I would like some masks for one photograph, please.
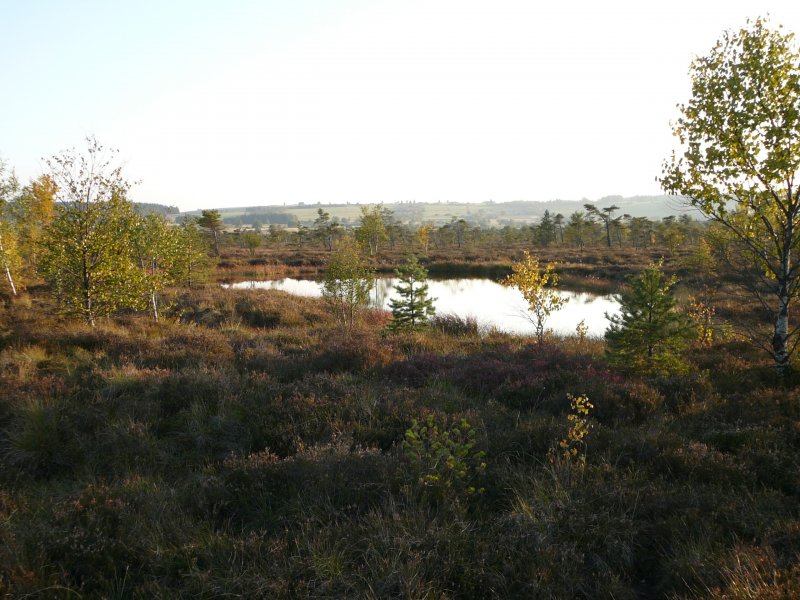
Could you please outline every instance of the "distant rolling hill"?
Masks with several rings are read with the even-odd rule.
[[[406,223],[430,222],[436,224],[443,224],[455,218],[486,226],[519,225],[538,222],[546,210],[552,215],[561,214],[567,217],[575,211],[583,211],[586,202],[602,208],[614,205],[620,208],[618,214],[657,219],[672,215],[690,214],[697,219],[701,218],[697,212],[689,209],[682,198],[674,196],[660,195],[656,196],[608,196],[592,202],[586,199],[577,200],[525,201],[469,203],[447,202],[408,202],[386,203],[385,207],[393,212],[397,219]],[[255,221],[265,226],[273,223],[287,225],[311,225],[317,217],[319,207],[329,213],[331,217],[346,224],[358,224],[362,204],[299,204],[282,206],[259,206],[218,209],[227,225],[252,225]],[[201,211],[190,211],[184,215],[199,215]]]

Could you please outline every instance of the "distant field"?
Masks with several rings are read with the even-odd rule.
[[[573,201],[556,200],[544,202],[531,201],[467,203],[446,202],[428,203],[389,203],[384,205],[402,222],[429,222],[440,224],[447,222],[454,218],[487,225],[519,224],[537,222],[547,209],[552,215],[561,214],[567,217],[573,212],[583,210],[583,206],[588,200]],[[360,217],[362,204],[318,204],[314,205],[264,206],[225,208],[218,209],[225,220],[229,223],[236,219],[246,222],[254,217],[267,224],[270,219],[258,217],[267,213],[294,216],[301,224],[310,225],[318,216],[317,209],[322,208],[335,219],[345,222],[356,223]],[[625,198],[617,196],[610,196],[592,203],[601,208],[614,205],[620,208],[618,213],[659,219],[669,215],[678,215],[684,212],[681,199],[668,196],[637,196]],[[186,214],[199,214],[198,210]]]

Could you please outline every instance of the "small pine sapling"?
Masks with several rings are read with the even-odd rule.
[[[408,259],[408,264],[398,268],[395,272],[400,281],[396,288],[399,298],[390,301],[390,306],[393,318],[389,326],[390,331],[417,330],[426,326],[430,317],[435,315],[434,298],[428,297],[427,270],[418,263],[416,256]]]

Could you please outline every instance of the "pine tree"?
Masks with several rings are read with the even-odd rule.
[[[178,227],[181,252],[177,265],[177,282],[190,288],[194,287],[206,280],[210,266],[208,255],[208,241],[198,228],[196,219],[188,218]]]
[[[545,247],[549,246],[556,238],[556,225],[548,210],[545,210],[544,214],[538,226],[535,230],[535,238],[538,245]]]
[[[219,234],[224,228],[224,222],[219,211],[214,209],[209,209],[207,210],[202,210],[201,216],[197,221],[197,225],[211,232],[213,236],[213,242],[215,255],[219,257]]]
[[[396,289],[400,298],[391,300],[390,303],[393,319],[389,327],[392,331],[407,330],[415,330],[427,325],[428,319],[435,314],[434,302],[435,298],[428,298],[427,270],[419,264],[415,256],[408,260],[408,264],[396,270],[395,274],[400,280]]]
[[[673,294],[673,288],[677,281],[674,277],[666,279],[659,264],[652,264],[632,280],[630,289],[620,295],[620,315],[607,316],[611,324],[605,335],[609,360],[612,364],[651,374],[675,372],[686,368],[681,356],[692,334],[692,329],[688,319],[676,310],[676,300]]]

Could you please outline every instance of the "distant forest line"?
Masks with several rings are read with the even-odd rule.
[[[455,219],[463,219],[471,224],[487,227],[498,227],[519,225],[538,222],[547,210],[552,215],[560,214],[567,216],[576,211],[583,211],[588,199],[577,200],[525,201],[468,203],[464,202],[403,202],[385,203],[384,207],[393,213],[395,219],[401,223],[414,224],[428,223],[443,224]],[[357,225],[360,219],[362,204],[351,203],[327,204],[318,203],[308,204],[301,203],[287,206],[255,206],[217,209],[226,225],[237,226],[268,225],[272,224],[289,226],[312,225],[318,216],[318,209],[323,208],[332,218],[344,225]],[[601,208],[613,205],[617,206],[621,214],[656,219],[688,213],[687,203],[679,196],[657,195],[653,196],[606,196],[592,203]],[[199,216],[201,211],[187,211],[180,215]],[[163,214],[176,214],[171,207],[162,207],[170,210]]]

